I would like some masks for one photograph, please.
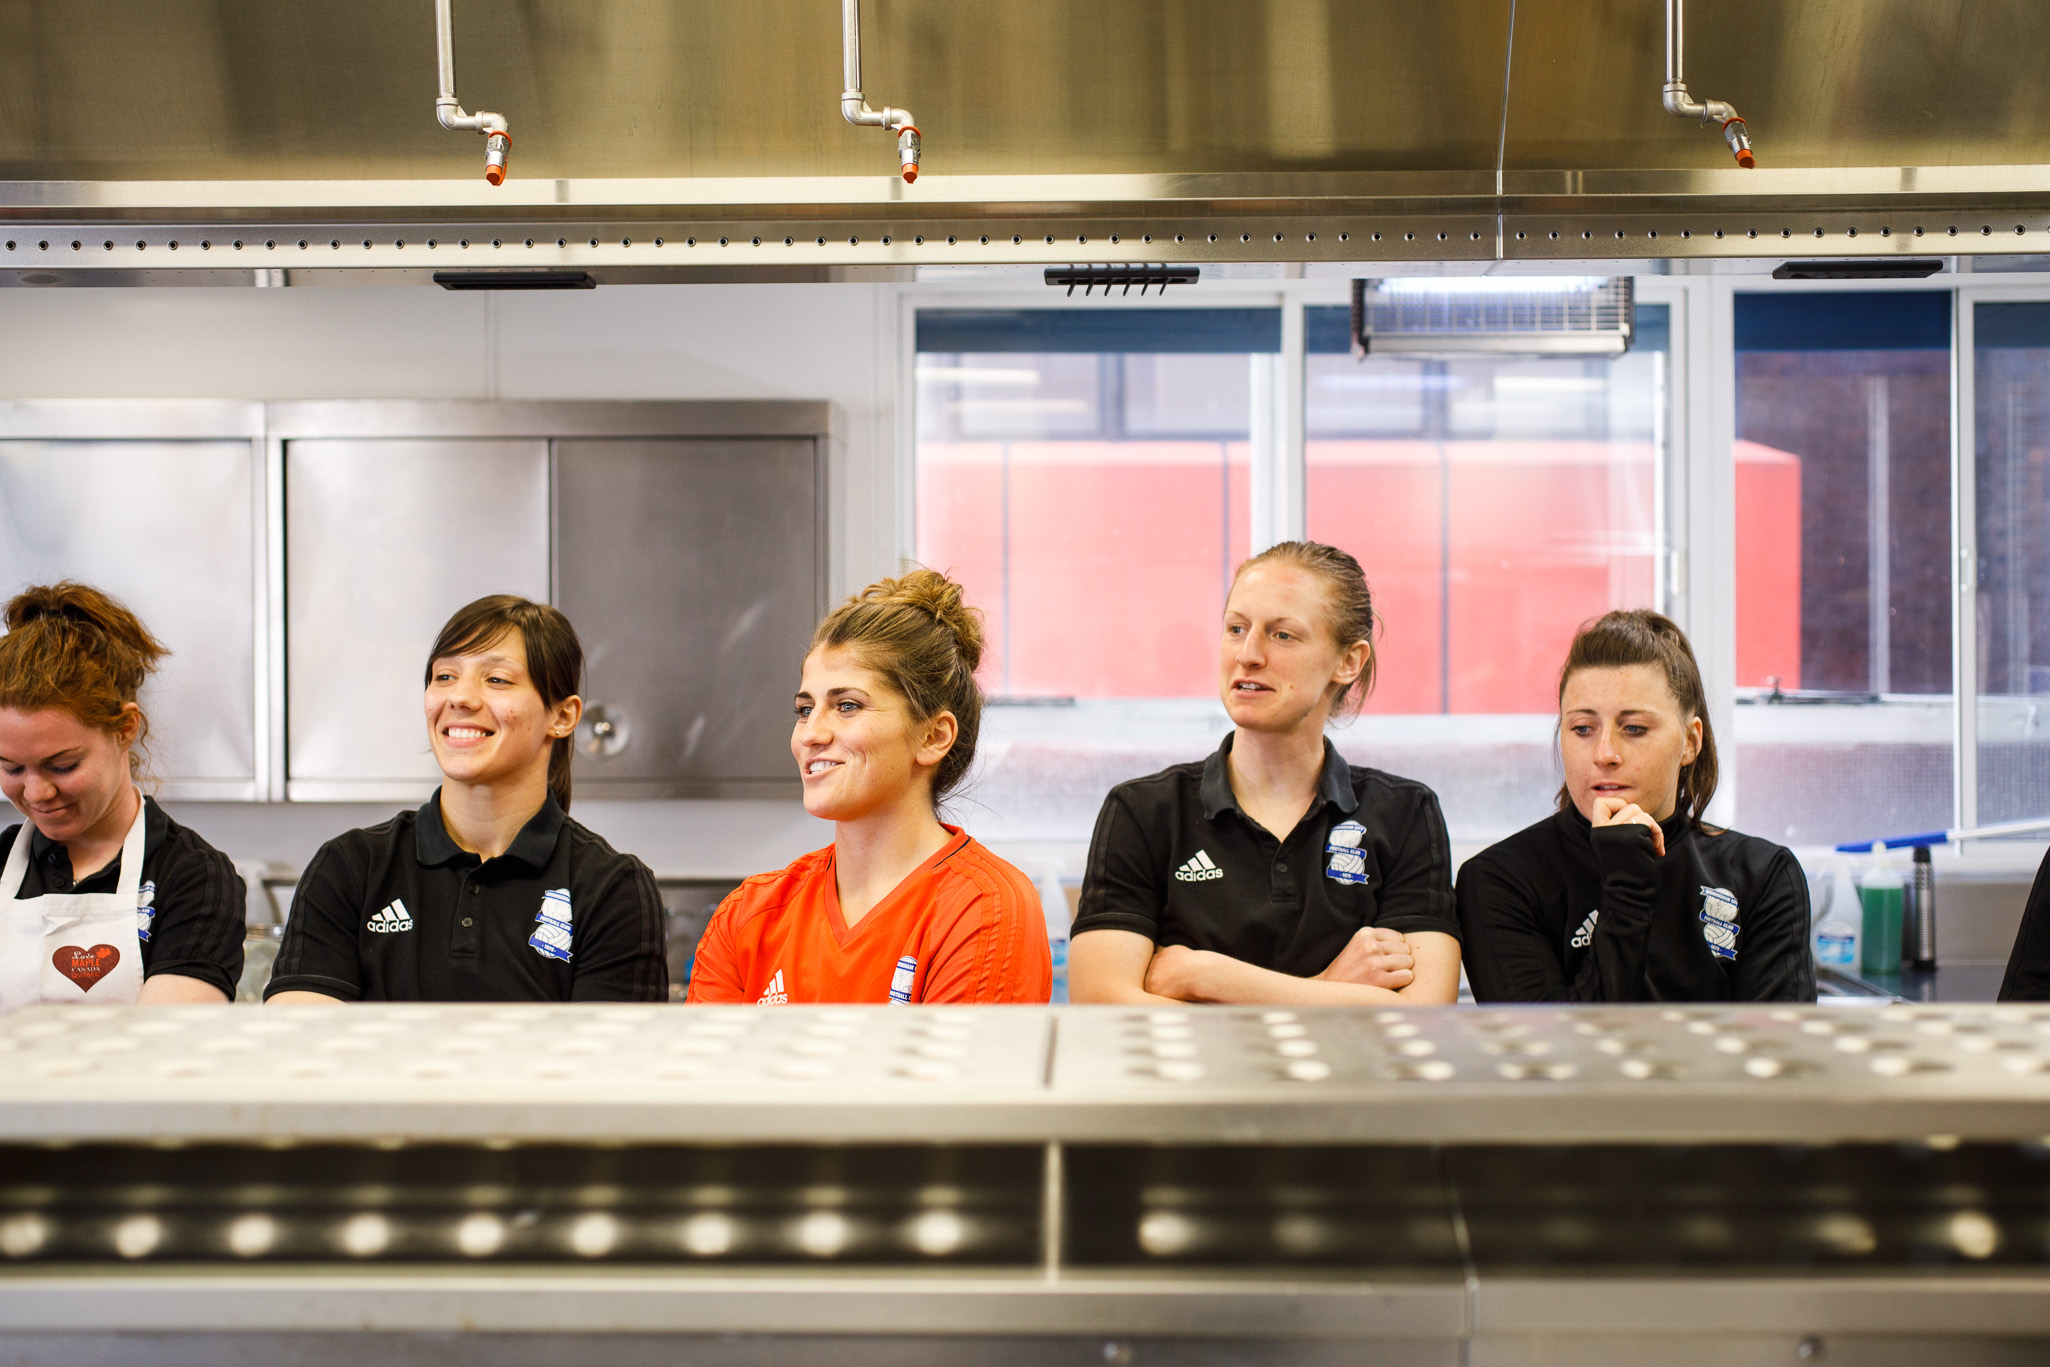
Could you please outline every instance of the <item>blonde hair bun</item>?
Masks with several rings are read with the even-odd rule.
[[[902,604],[920,610],[934,619],[954,637],[956,649],[970,673],[979,669],[984,648],[984,613],[966,603],[962,586],[939,572],[919,565],[898,578],[883,579],[863,590],[853,601]]]

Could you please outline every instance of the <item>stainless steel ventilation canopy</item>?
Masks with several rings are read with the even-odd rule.
[[[863,18],[867,83],[920,113],[924,173],[907,186],[883,140],[842,120],[840,16],[817,0],[458,3],[454,35],[466,99],[504,113],[517,142],[504,185],[485,184],[476,142],[436,123],[434,12],[419,0],[283,7],[244,0],[22,0],[0,36],[0,272],[213,271],[584,269],[609,279],[817,275],[920,263],[1526,260],[1989,253],[2050,251],[2050,29],[2034,0],[1731,0],[1687,15],[1688,79],[1744,111],[1759,164],[1740,170],[1719,137],[1662,109],[1664,10],[1653,0],[1272,0],[1258,7],[1194,0],[968,6],[933,0],[874,0]]]

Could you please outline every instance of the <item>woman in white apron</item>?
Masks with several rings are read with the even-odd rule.
[[[88,586],[67,583],[28,589],[6,605],[7,634],[0,637],[0,791],[29,821],[0,833],[0,1012],[35,1003],[221,1003],[231,998],[241,967],[244,916],[242,886],[229,861],[139,792],[133,776],[148,724],[135,695],[164,650],[126,607]]]

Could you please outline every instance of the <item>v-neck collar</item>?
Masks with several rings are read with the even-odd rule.
[[[950,837],[937,851],[908,874],[871,908],[858,923],[849,927],[839,898],[837,884],[837,846],[832,847],[825,871],[827,878],[826,924],[839,949],[846,949],[900,897],[908,886],[919,880],[928,871],[958,853],[969,840],[962,829],[941,823]]]

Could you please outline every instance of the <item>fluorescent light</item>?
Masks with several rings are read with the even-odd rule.
[[[1483,277],[1419,277],[1382,279],[1377,286],[1378,293],[1396,295],[1548,295],[1590,293],[1607,284],[1607,278],[1578,276]]]
[[[1041,383],[1042,377],[1038,370],[1021,368],[921,366],[915,372],[917,379],[924,381],[949,381],[968,384],[1031,387]]]

